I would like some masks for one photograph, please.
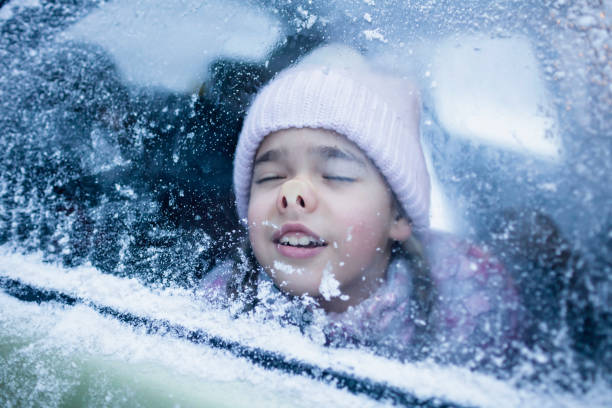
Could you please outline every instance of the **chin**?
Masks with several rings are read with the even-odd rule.
[[[305,282],[301,280],[297,281],[294,276],[278,276],[273,278],[276,285],[282,292],[295,296],[301,296],[307,293],[309,296],[316,297],[320,295],[319,290],[320,283],[320,279],[317,279],[316,282]]]

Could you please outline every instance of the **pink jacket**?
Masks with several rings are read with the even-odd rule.
[[[329,313],[322,319],[313,318],[313,313],[321,317],[321,311],[309,304],[296,300],[292,302],[278,291],[265,276],[261,277],[258,297],[268,299],[256,308],[256,315],[278,316],[301,326],[306,333],[322,332],[328,344],[340,346],[349,344],[369,347],[382,354],[403,358],[414,358],[415,334],[418,325],[428,324],[432,326],[424,348],[416,353],[422,357],[422,352],[444,362],[464,363],[469,361],[477,365],[507,364],[513,341],[520,336],[519,320],[519,300],[511,279],[501,264],[484,249],[446,234],[430,232],[423,240],[438,296],[429,323],[415,321],[410,312],[411,286],[411,270],[408,262],[400,258],[392,260],[388,268],[386,282],[370,298],[342,313]],[[202,285],[207,297],[222,298],[232,269],[231,264],[227,263],[217,268],[204,278]],[[319,330],[312,331],[312,324],[317,324]]]

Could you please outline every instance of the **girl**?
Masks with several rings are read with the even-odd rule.
[[[313,52],[297,65],[282,72],[258,93],[249,110],[237,145],[234,164],[234,189],[238,214],[248,227],[248,244],[238,252],[238,258],[216,268],[204,277],[203,286],[209,298],[230,298],[256,313],[275,313],[301,326],[307,332],[314,327],[320,328],[327,344],[339,345],[354,344],[371,346],[378,352],[408,359],[432,354],[451,362],[477,357],[479,363],[491,362],[498,353],[505,353],[516,332],[516,295],[501,266],[485,252],[474,246],[429,230],[430,182],[420,142],[420,100],[418,91],[407,81],[373,70],[358,53],[340,46],[327,46]]]

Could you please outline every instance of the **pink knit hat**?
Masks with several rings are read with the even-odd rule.
[[[411,219],[416,230],[426,229],[429,224],[430,192],[430,180],[420,142],[419,120],[420,110],[419,93],[410,82],[373,71],[363,58],[353,50],[340,46],[327,46],[314,52],[297,65],[282,72],[258,93],[248,111],[239,139],[235,155],[233,179],[238,214],[241,219],[246,219],[247,214],[254,159],[259,146],[266,136],[276,131],[291,128],[320,128],[334,131],[346,137],[362,149],[383,175],[406,213]]]

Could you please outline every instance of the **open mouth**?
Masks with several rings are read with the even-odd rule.
[[[307,258],[318,254],[328,245],[326,241],[313,232],[304,225],[300,223],[285,223],[274,235],[273,240],[281,254],[290,258]]]
[[[288,246],[302,248],[310,248],[323,247],[328,245],[324,240],[317,238],[309,236],[303,235],[285,235],[277,240],[277,243],[284,246]]]

